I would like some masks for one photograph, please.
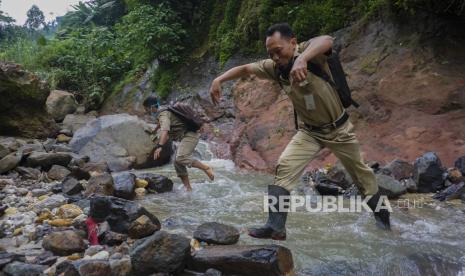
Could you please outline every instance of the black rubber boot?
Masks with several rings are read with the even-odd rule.
[[[385,230],[391,230],[390,223],[390,215],[389,211],[385,209],[381,209],[377,212],[375,211],[377,206],[380,199],[380,193],[378,192],[369,199],[371,200],[368,200],[367,204],[373,212],[378,228]]]
[[[250,228],[248,232],[249,235],[255,238],[265,239],[282,240],[286,240],[286,232],[285,225],[287,217],[287,212],[271,212],[275,209],[270,209],[273,207],[277,210],[279,210],[279,197],[282,196],[289,196],[290,192],[284,188],[276,185],[268,185],[268,195],[276,197],[278,200],[275,204],[269,206],[269,215],[267,223],[264,226],[255,228]],[[290,201],[286,199],[287,203]]]

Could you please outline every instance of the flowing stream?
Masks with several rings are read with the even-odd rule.
[[[214,168],[216,180],[210,183],[202,172],[195,169],[188,169],[194,191],[190,193],[185,192],[180,181],[176,176],[172,164],[144,171],[162,174],[171,178],[175,184],[174,192],[146,196],[139,201],[161,220],[163,229],[170,232],[183,234],[190,237],[197,226],[204,222],[214,221],[231,225],[241,230],[240,244],[265,244],[274,243],[287,247],[292,251],[297,275],[465,275],[465,214],[463,204],[452,206],[448,203],[421,204],[421,201],[408,201],[410,205],[416,204],[416,208],[405,209],[391,202],[394,208],[392,216],[393,231],[389,232],[378,230],[370,213],[366,212],[356,213],[311,213],[303,211],[289,214],[287,228],[288,239],[284,241],[258,240],[248,237],[244,228],[262,224],[267,216],[263,211],[263,197],[267,186],[273,179],[271,175],[238,171],[232,161],[215,159],[208,149],[206,143],[201,142],[197,148],[196,154]]]

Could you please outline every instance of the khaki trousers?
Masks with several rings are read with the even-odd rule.
[[[188,176],[187,167],[191,167],[192,163],[195,159],[192,158],[192,153],[194,152],[195,148],[199,141],[200,134],[195,132],[186,132],[180,141],[178,145],[175,157],[174,164],[175,169],[178,177],[184,176]]]
[[[295,187],[308,163],[314,159],[319,151],[325,147],[329,148],[341,162],[348,172],[361,192],[366,196],[375,194],[378,190],[378,186],[373,171],[364,163],[360,153],[360,148],[359,143],[353,130],[353,125],[348,121],[338,128],[328,133],[322,133],[312,132],[303,126],[299,128],[298,132],[295,134],[280,156],[276,170],[275,180],[275,184],[284,188],[290,191]]]

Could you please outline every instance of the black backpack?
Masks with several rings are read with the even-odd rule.
[[[336,51],[330,50],[327,54],[327,61],[331,74],[331,76],[328,75],[319,64],[310,61],[307,65],[307,70],[331,84],[332,87],[336,90],[344,108],[348,108],[352,105],[358,109],[359,105],[356,101],[352,99],[351,95],[351,91],[349,87],[347,82],[345,73],[343,69],[338,55]],[[277,72],[278,76],[278,80],[281,86],[280,77],[285,74],[278,69]]]
[[[197,112],[194,111],[189,105],[182,103],[179,102],[175,104],[167,107],[167,110],[171,111],[173,113],[185,124],[188,131],[192,131],[195,132],[199,130],[202,126],[204,122]]]

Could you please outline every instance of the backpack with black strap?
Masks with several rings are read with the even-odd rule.
[[[188,105],[184,103],[179,102],[175,104],[168,106],[167,109],[173,113],[186,125],[186,129],[189,131],[195,132],[199,130],[202,126],[204,122],[197,112],[196,112]]]
[[[354,107],[358,108],[359,104],[351,97],[351,91],[348,85],[345,72],[344,71],[337,52],[331,49],[326,53],[328,66],[332,75],[330,77],[323,68],[319,64],[309,61],[307,64],[307,70],[312,73],[321,78],[330,84],[337,92],[342,104],[345,109],[353,105]],[[289,72],[282,72],[278,66],[276,71],[279,84],[282,89],[281,77],[284,76],[286,80],[289,76]],[[296,128],[298,130],[297,114],[294,108],[294,117]]]

